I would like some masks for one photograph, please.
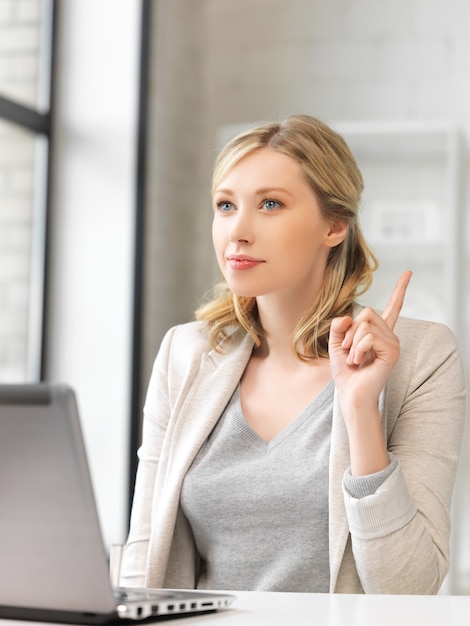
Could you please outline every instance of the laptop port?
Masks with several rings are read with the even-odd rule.
[[[196,602],[192,602],[190,605],[191,610],[192,609],[196,609],[197,608],[197,604]]]
[[[179,608],[181,610],[185,610],[186,608],[186,604],[184,603],[180,603]]]
[[[168,606],[167,604],[167,610],[169,611],[173,611],[175,607],[173,604],[169,604]]]

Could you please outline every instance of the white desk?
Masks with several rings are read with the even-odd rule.
[[[230,609],[207,615],[173,620],[167,622],[169,626],[265,626],[470,626],[470,596],[398,596],[315,594],[236,592],[237,599]]]
[[[173,619],[154,623],[172,626],[343,626],[470,626],[470,596],[417,596],[309,594],[245,592],[235,592],[237,599],[230,609],[204,615]],[[38,626],[40,622],[24,622],[16,620],[0,620],[0,626]]]

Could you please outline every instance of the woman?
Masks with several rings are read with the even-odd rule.
[[[213,174],[213,244],[224,279],[212,300],[197,311],[197,321],[171,329],[162,343],[150,381],[144,412],[144,428],[129,537],[123,567],[123,584],[138,586],[352,593],[437,593],[448,569],[451,498],[463,426],[465,391],[461,359],[452,333],[440,324],[398,318],[411,274],[402,274],[383,313],[358,306],[354,300],[369,287],[376,262],[359,229],[357,213],[363,185],[361,174],[345,142],[326,125],[309,116],[292,116],[281,124],[273,123],[248,131],[231,141],[218,157]]]

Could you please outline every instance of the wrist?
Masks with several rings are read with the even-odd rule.
[[[380,414],[376,406],[372,409],[366,410],[364,406],[359,410],[350,410],[343,416],[348,434],[350,454],[351,475],[358,476],[373,474],[381,471],[387,467],[390,462],[385,440],[383,434]]]

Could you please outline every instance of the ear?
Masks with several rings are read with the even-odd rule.
[[[326,245],[332,248],[340,244],[345,238],[347,234],[349,225],[347,222],[333,221],[330,225],[330,230],[329,230],[325,240]]]

